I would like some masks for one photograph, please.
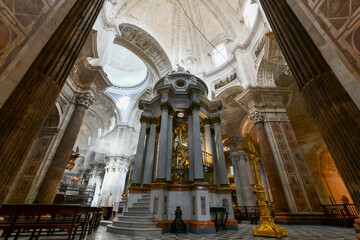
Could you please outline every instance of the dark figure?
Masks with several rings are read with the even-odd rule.
[[[182,214],[182,210],[181,212],[180,206],[177,206],[175,212],[175,220],[172,222],[171,227],[171,232],[174,233],[186,233],[186,225],[183,221],[181,216]]]

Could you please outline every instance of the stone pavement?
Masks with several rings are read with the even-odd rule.
[[[175,239],[198,240],[221,240],[244,239],[253,239],[260,240],[273,239],[275,238],[255,237],[252,234],[251,228],[256,225],[251,225],[247,223],[238,224],[239,227],[239,231],[220,231],[215,234],[205,234],[201,235],[190,233],[176,235],[171,233],[167,233],[157,237],[147,238],[128,236],[114,234],[106,231],[106,226],[100,226],[97,231],[92,234],[93,235],[86,236],[85,240],[117,240],[121,239],[128,240],[164,240],[168,239],[172,240]],[[280,239],[316,240],[323,239],[352,240],[356,239],[354,229],[350,228],[326,226],[302,225],[288,225],[284,227],[287,229],[288,237],[282,238]]]

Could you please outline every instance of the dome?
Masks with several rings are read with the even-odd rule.
[[[143,82],[147,75],[147,68],[143,61],[132,52],[126,48],[123,47],[117,44],[113,44],[111,47],[110,53],[105,64],[104,69],[113,85],[121,87],[130,87],[135,86]]]

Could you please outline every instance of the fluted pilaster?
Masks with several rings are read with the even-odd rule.
[[[281,180],[276,163],[271,150],[270,144],[265,131],[264,124],[264,114],[257,110],[249,115],[249,119],[252,120],[255,126],[257,136],[259,143],[261,155],[265,168],[269,183],[276,208],[278,212],[289,212],[289,209],[286,196],[283,187]]]

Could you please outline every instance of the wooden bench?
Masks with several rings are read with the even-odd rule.
[[[74,239],[78,229],[81,228],[80,239],[84,238],[85,234],[90,234],[93,230],[97,228],[100,222],[101,214],[101,208],[86,207],[82,207],[79,205],[59,205],[55,204],[51,205],[47,205],[35,204],[31,205],[17,204],[3,204],[0,209],[0,214],[4,219],[4,221],[0,223],[0,229],[4,230],[4,235],[6,240],[10,237],[12,233],[16,233],[14,238],[17,239],[24,231],[28,233],[32,231],[30,238],[31,239],[35,237],[37,238],[41,235],[43,230],[47,230],[47,235],[53,235],[56,230],[66,230],[67,232],[68,239]]]

